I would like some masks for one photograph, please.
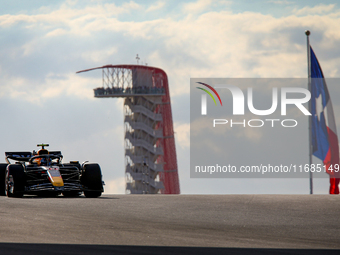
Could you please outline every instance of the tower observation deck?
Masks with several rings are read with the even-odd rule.
[[[162,69],[148,66],[138,65],[107,65],[105,66],[83,70],[76,73],[80,73],[98,69],[102,69],[102,87],[94,88],[94,96],[97,98],[109,98],[124,97],[125,157],[126,192],[133,194],[154,194],[158,193],[167,194],[179,194],[180,192],[173,124],[170,97],[167,75]]]

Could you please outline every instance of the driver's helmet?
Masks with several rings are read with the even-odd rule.
[[[39,165],[47,165],[48,161],[49,161],[51,160],[44,157],[40,158],[36,158],[34,159],[34,163],[37,163]],[[37,154],[40,155],[47,155],[49,154],[48,150],[44,149],[40,149],[42,150],[39,150]]]
[[[44,149],[40,149],[38,152],[38,155],[48,155],[49,154],[48,150]]]

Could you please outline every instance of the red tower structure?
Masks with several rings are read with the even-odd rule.
[[[168,194],[180,194],[177,160],[172,117],[171,104],[168,80],[166,73],[161,69],[154,67],[139,65],[108,65],[89,69],[76,72],[80,73],[100,69],[102,69],[102,86],[93,90],[96,98],[117,97],[125,97],[124,106],[125,147],[126,169],[126,189],[128,193],[137,194],[153,194],[157,193]]]

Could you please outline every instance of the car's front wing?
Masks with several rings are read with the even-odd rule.
[[[84,189],[82,185],[81,184],[73,183],[64,183],[64,186],[58,187],[59,186],[54,186],[50,183],[45,183],[41,184],[26,186],[25,191],[25,193],[31,193],[43,191],[61,192],[70,191],[83,191]]]

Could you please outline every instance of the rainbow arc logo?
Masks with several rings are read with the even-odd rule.
[[[206,115],[207,113],[207,99],[206,94],[202,94],[201,101],[201,113],[202,115]],[[216,95],[219,100],[219,101],[222,107],[222,102],[220,97],[216,90],[211,86],[207,84],[201,82],[197,82],[197,83],[207,87],[208,88]],[[213,100],[215,104],[216,106],[217,104],[217,103],[212,93],[208,90],[200,87],[195,87],[198,89],[202,90],[208,94]]]

